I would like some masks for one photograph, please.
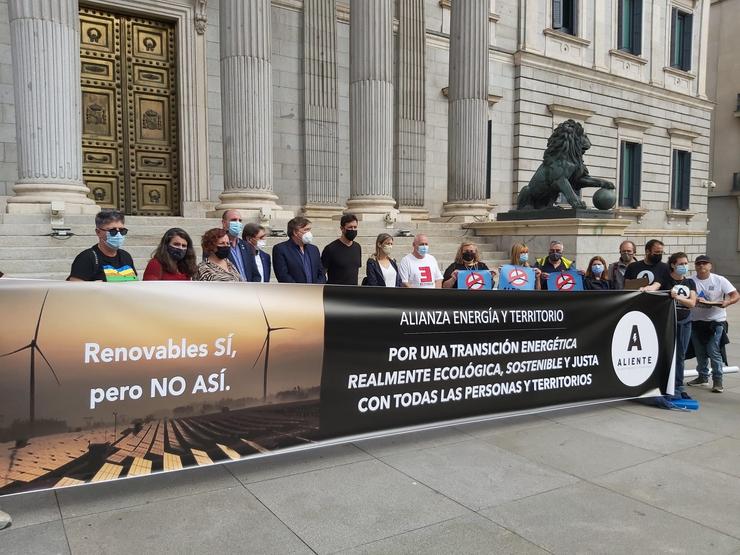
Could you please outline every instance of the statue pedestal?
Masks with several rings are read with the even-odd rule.
[[[527,219],[513,219],[509,221],[499,219],[494,222],[473,223],[463,226],[473,230],[477,236],[492,237],[495,247],[499,250],[509,253],[514,243],[524,243],[529,247],[531,264],[537,258],[547,255],[551,240],[560,240],[564,245],[564,256],[570,259],[576,258],[577,267],[584,268],[592,256],[601,255],[609,264],[619,257],[619,245],[623,239],[627,228],[634,221],[615,217],[612,212],[606,212],[606,217]],[[561,212],[569,211],[557,209]],[[535,211],[540,214],[544,211]]]
[[[538,210],[512,210],[497,214],[496,221],[511,221],[530,220],[553,219],[577,219],[581,218],[596,219],[613,219],[617,216],[610,210],[583,209],[554,207]]]

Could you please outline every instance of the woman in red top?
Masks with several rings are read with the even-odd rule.
[[[196,270],[196,257],[191,238],[182,228],[172,228],[165,233],[147,266],[143,276],[143,280],[191,280]]]

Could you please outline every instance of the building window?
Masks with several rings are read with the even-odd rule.
[[[619,0],[618,7],[618,49],[637,55],[641,55],[642,31],[642,0]]]
[[[691,69],[692,40],[692,22],[693,18],[692,14],[681,11],[676,8],[672,8],[671,31],[671,50],[670,65],[675,68],[687,71]]]
[[[672,175],[671,209],[676,210],[688,210],[689,206],[690,183],[691,163],[691,154],[689,151],[677,150],[673,150]]]
[[[577,0],[552,0],[552,28],[564,33],[577,36],[577,11],[576,6]]]
[[[641,155],[642,145],[638,143],[624,141],[621,143],[620,164],[619,189],[619,206],[627,208],[638,208],[640,204],[641,168]]]

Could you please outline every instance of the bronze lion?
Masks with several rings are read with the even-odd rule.
[[[586,204],[575,193],[585,187],[595,187],[609,189],[614,189],[614,184],[605,180],[591,177],[583,161],[583,154],[592,146],[581,124],[570,119],[559,124],[548,140],[547,148],[543,157],[543,161],[527,185],[518,193],[518,209],[540,209],[553,207],[561,192],[573,208],[586,208]]]

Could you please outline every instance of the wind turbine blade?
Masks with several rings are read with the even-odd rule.
[[[254,369],[261,356],[264,351],[267,344],[267,338],[266,338],[260,351],[258,355],[255,360],[254,365],[253,363],[252,369]]]
[[[269,330],[270,329],[270,325],[266,315],[266,313],[260,299],[258,297],[258,302],[262,311],[265,322],[268,329]]]
[[[10,352],[0,355],[0,358],[12,355],[13,354],[17,353],[33,346],[29,342],[29,344],[25,346]]]
[[[36,348],[39,353],[42,357],[48,366],[52,373],[58,385],[60,385],[60,381],[57,376],[52,366],[47,359],[41,349],[37,344]]]
[[[272,330],[270,331],[287,330],[295,330],[295,328],[289,327],[278,327],[274,328],[269,328]]]
[[[42,316],[45,304],[46,301],[49,293],[48,289],[42,303],[38,318],[34,336],[34,340],[37,340]]]

